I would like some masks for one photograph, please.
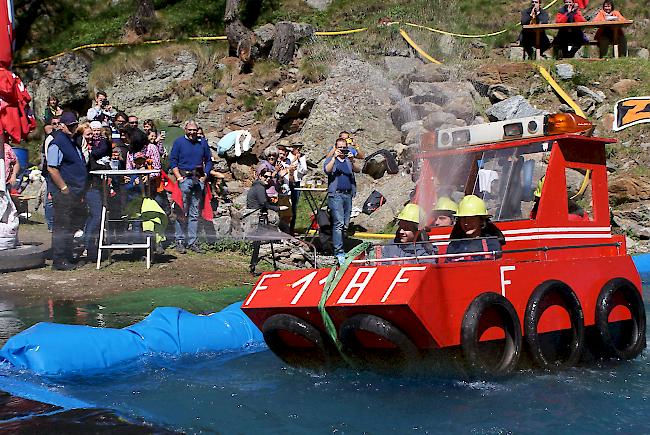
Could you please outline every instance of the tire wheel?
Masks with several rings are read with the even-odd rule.
[[[585,331],[584,322],[584,315],[579,301],[576,295],[568,285],[560,281],[553,280],[545,282],[535,289],[528,302],[524,318],[525,338],[530,355],[537,366],[549,370],[573,366],[578,363],[583,352]],[[538,333],[538,326],[544,312],[552,306],[561,306],[568,314],[572,328],[568,330],[558,331],[542,334]]]
[[[480,377],[497,378],[504,377],[511,373],[517,365],[521,353],[522,341],[521,326],[516,312],[512,304],[504,297],[497,293],[489,292],[477,296],[469,306],[465,313],[461,327],[461,345],[463,356],[473,377]],[[481,337],[485,331],[494,327],[501,328],[504,334],[504,339],[488,341],[480,341]]]
[[[646,317],[644,304],[640,292],[633,283],[623,278],[615,278],[606,283],[599,293],[596,306],[596,325],[604,356],[626,360],[635,358],[646,348]],[[609,323],[609,317],[613,309],[621,305],[627,307],[632,319],[614,323]]]
[[[47,251],[44,247],[42,243],[25,243],[13,249],[0,251],[0,272],[7,272],[33,269],[44,266]]]
[[[262,330],[265,341],[271,350],[286,363],[292,366],[310,368],[320,368],[332,366],[334,353],[329,342],[318,329],[308,322],[296,316],[287,314],[275,314],[267,319],[262,326]]]
[[[420,359],[420,354],[415,344],[397,327],[389,321],[378,316],[367,314],[358,314],[347,319],[339,326],[339,338],[343,346],[344,353],[362,366],[380,370],[402,370]],[[363,339],[360,335],[376,343],[377,347],[368,348],[363,345]]]

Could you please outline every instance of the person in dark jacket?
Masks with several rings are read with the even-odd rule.
[[[398,226],[395,237],[392,243],[384,246],[382,250],[382,258],[416,257],[429,256],[435,253],[434,247],[427,241],[428,237],[425,231],[419,229],[421,218],[423,214],[420,208],[417,204],[407,204],[398,216]],[[426,262],[435,263],[435,259],[430,258],[421,260],[409,260],[409,262]]]
[[[540,49],[540,53],[543,54],[551,45],[550,40],[544,31],[540,32],[540,40],[538,46],[536,39],[536,31],[522,30],[519,36],[519,42],[529,59],[535,59],[534,53],[535,49]],[[542,8],[541,0],[531,0],[531,6],[521,11],[521,25],[540,24],[547,24],[549,21],[549,16],[547,11]]]
[[[584,34],[580,28],[561,28],[558,32],[553,42],[554,50],[554,54],[556,58],[560,59],[564,57],[572,58],[587,40]],[[580,12],[578,4],[571,0],[564,0],[564,6],[558,12],[556,16],[556,23],[562,23],[585,22],[586,20]]]
[[[451,257],[446,260],[451,262],[462,261],[475,261],[500,257],[505,238],[499,229],[490,221],[484,201],[475,195],[466,195],[459,204],[458,211],[455,215],[457,219],[450,235],[450,242],[447,249],[447,254],[469,254],[464,256]],[[485,252],[493,253],[495,254],[474,254]]]
[[[57,132],[48,147],[47,154],[48,173],[53,184],[53,189],[52,193],[54,209],[54,218],[52,236],[52,253],[53,261],[52,268],[56,270],[73,270],[76,266],[72,263],[73,249],[73,238],[76,227],[76,217],[82,213],[82,199],[85,191],[87,180],[87,168],[81,151],[72,139],[73,133],[78,125],[77,116],[71,112],[63,112],[60,118],[61,130]]]
[[[271,220],[267,211],[278,212],[282,210],[286,210],[288,206],[279,206],[273,203],[267,194],[267,189],[270,182],[274,175],[271,169],[264,169],[259,172],[257,180],[253,183],[247,194],[246,206],[248,210],[244,210],[244,217],[250,221],[257,220],[258,224],[265,225],[275,225],[278,221],[276,214]],[[251,273],[255,275],[255,270],[256,266],[259,261],[259,252],[262,241],[253,241],[253,251],[249,268]],[[248,228],[253,228],[250,224]]]

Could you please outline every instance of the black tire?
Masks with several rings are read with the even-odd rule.
[[[44,266],[47,251],[42,243],[24,243],[16,248],[7,250],[0,251],[0,272],[8,272],[33,269]]]
[[[574,291],[565,283],[555,280],[551,280],[543,283],[537,287],[529,299],[524,318],[524,324],[525,338],[529,353],[537,366],[550,370],[573,366],[579,362],[584,349],[585,338],[584,315],[580,303]],[[570,330],[538,334],[538,328],[539,322],[544,312],[550,307],[560,305],[568,314],[571,325]],[[547,350],[552,346],[551,353]]]
[[[320,331],[308,322],[296,316],[288,314],[275,314],[268,318],[261,327],[265,341],[271,350],[286,363],[292,366],[310,368],[324,368],[332,365],[334,353],[330,341],[326,339]],[[292,346],[286,342],[287,334],[298,341],[302,341],[302,346]]]
[[[461,346],[464,359],[467,364],[472,377],[481,377],[496,378],[505,377],[513,371],[517,364],[520,357],[522,344],[522,335],[520,321],[512,304],[504,297],[499,294],[491,292],[486,292],[476,297],[466,310],[461,326]],[[489,327],[498,327],[502,329],[505,335],[504,340],[499,340],[488,342],[481,342],[480,337]],[[494,319],[498,319],[499,323],[495,324]]]
[[[601,346],[604,356],[626,360],[636,358],[646,348],[646,317],[644,304],[641,294],[634,284],[623,278],[614,278],[606,283],[600,292],[597,300],[595,318]],[[631,319],[620,322],[616,325],[609,322],[609,316],[612,310],[619,305],[625,305],[631,314]],[[612,331],[613,327],[618,330]]]
[[[367,314],[357,314],[343,321],[339,328],[339,337],[345,354],[359,365],[382,370],[401,370],[420,359],[420,354],[416,345],[397,327],[389,321],[378,316]],[[380,342],[384,342],[385,346],[371,349],[364,347],[357,334],[359,332],[374,335]]]

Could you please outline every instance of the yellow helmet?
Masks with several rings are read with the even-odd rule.
[[[418,205],[413,203],[408,203],[403,209],[397,217],[397,219],[412,222],[419,224],[421,219],[422,214],[422,210]]]
[[[545,175],[543,176],[542,176],[537,185],[537,187],[535,191],[534,192],[534,196],[541,199],[542,191],[545,179]]]
[[[474,195],[467,195],[459,202],[458,209],[455,215],[457,217],[486,216],[489,216],[486,207],[485,202],[480,198]]]
[[[448,197],[444,196],[439,198],[435,206],[434,211],[450,211],[457,212],[458,210],[458,205],[452,200]]]

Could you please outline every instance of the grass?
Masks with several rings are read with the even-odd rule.
[[[178,122],[188,119],[193,119],[196,115],[198,111],[198,107],[200,103],[204,101],[204,97],[200,96],[194,96],[189,98],[179,99],[172,107],[172,114],[175,121]]]

